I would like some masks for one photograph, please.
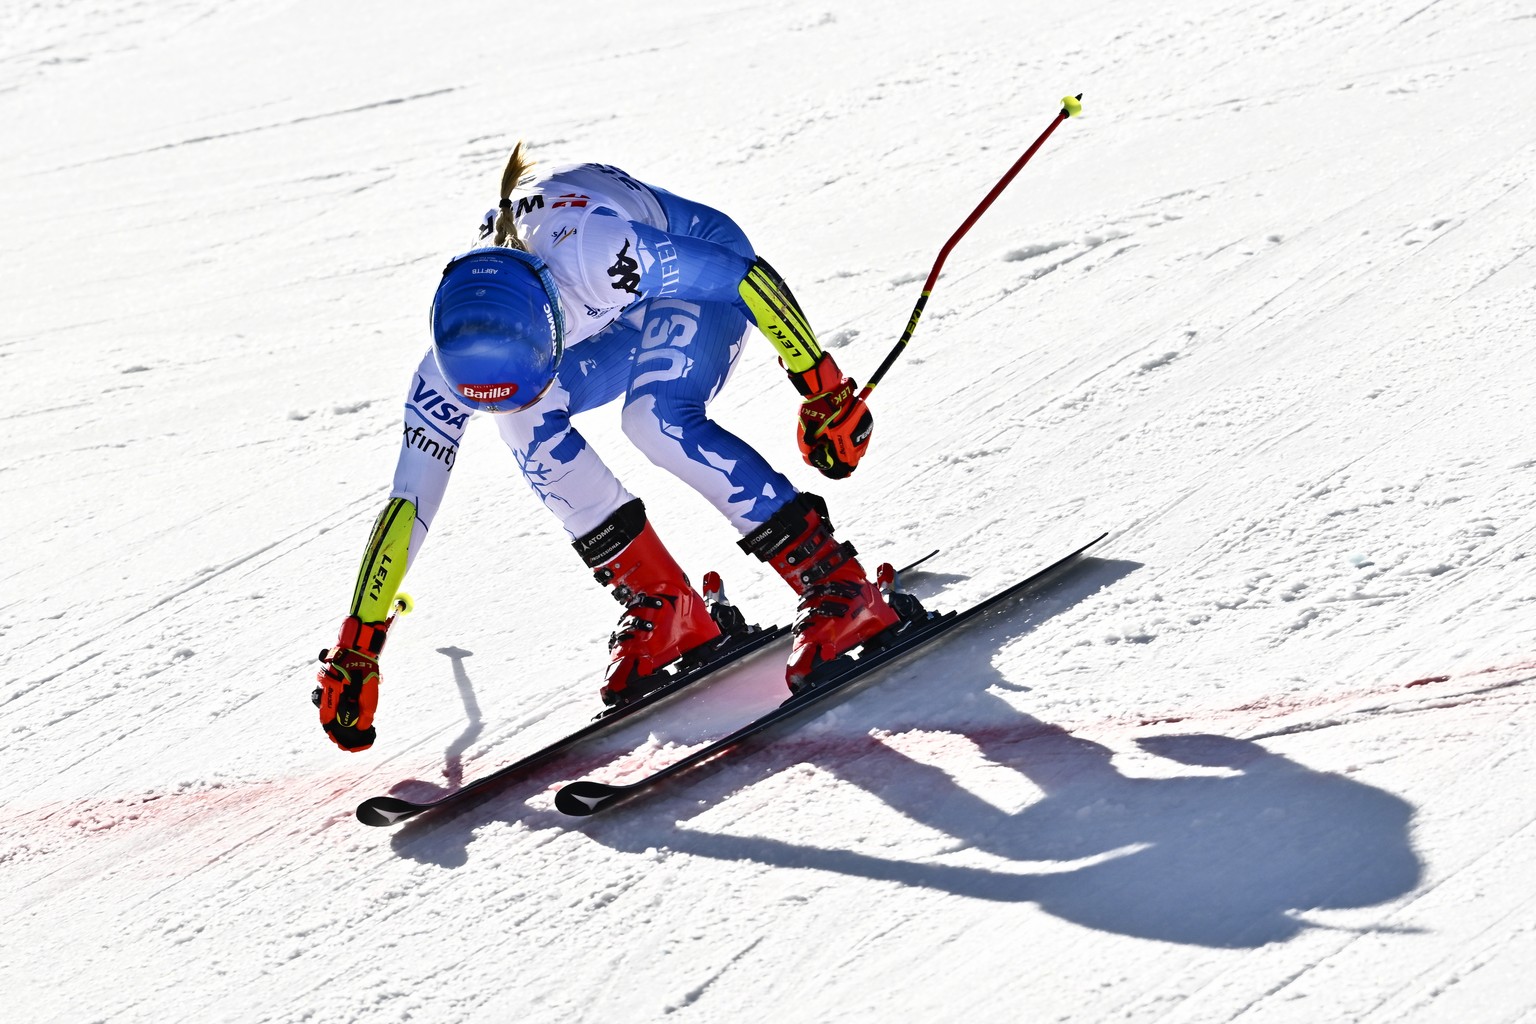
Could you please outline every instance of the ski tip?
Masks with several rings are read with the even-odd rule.
[[[356,818],[365,825],[380,827],[390,827],[418,813],[425,808],[420,805],[393,797],[381,796],[367,799],[357,806]]]
[[[555,801],[557,809],[562,813],[573,816],[588,816],[595,813],[617,800],[624,791],[624,787],[618,787],[588,780],[579,780],[568,784],[557,791]]]

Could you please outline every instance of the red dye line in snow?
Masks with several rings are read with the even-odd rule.
[[[253,808],[304,803],[314,807],[305,824],[313,829],[349,817],[353,802],[378,788],[356,772],[318,777],[294,777],[244,782],[216,782],[203,787],[125,797],[86,799],[0,812],[0,863],[6,860],[7,849],[26,849],[44,835],[86,838],[126,834],[144,828],[187,827],[244,816],[253,817]],[[1092,732],[1097,728],[1138,728],[1249,716],[1269,718],[1453,681],[1454,675],[1433,675],[1394,685],[1354,690],[1308,698],[1282,696],[1257,700],[1230,708],[1133,720],[1119,719],[1061,725],[1025,718],[1022,722],[960,730],[943,726],[902,730],[902,737],[921,737],[920,746],[935,752],[974,745],[989,746],[1063,732]],[[838,764],[862,757],[884,743],[877,734],[864,733],[791,737],[774,745],[778,764],[788,758],[815,763]],[[567,780],[601,768],[606,776],[635,774],[671,760],[682,748],[668,745],[615,758],[611,753],[577,752],[538,773],[545,776],[552,768]],[[1536,660],[1462,673],[1461,678],[1494,675],[1514,676],[1536,669]],[[419,786],[440,791],[441,785],[418,782]]]
[[[1143,719],[1138,722],[1139,726],[1174,724],[1202,718],[1221,718],[1247,713],[1257,713],[1261,718],[1273,717],[1307,709],[1323,707],[1365,698],[1386,696],[1404,690],[1452,681],[1455,677],[1451,675],[1436,675],[1416,679],[1407,683],[1352,690],[1305,698],[1285,697],[1265,697],[1242,705],[1189,716],[1171,716]],[[1487,675],[1513,675],[1536,668],[1536,662],[1523,662],[1510,665],[1489,667],[1462,674],[1465,678]]]
[[[213,783],[163,792],[148,792],[129,797],[84,798],[28,808],[7,807],[0,815],[0,862],[6,861],[8,851],[44,852],[52,848],[49,839],[64,837],[77,842],[107,838],[122,839],[147,829],[162,831],[170,827],[184,833],[208,824],[232,822],[249,815],[255,821],[275,824],[253,808],[289,807],[308,802],[316,808],[309,826],[321,826],[338,795],[357,787],[356,779],[287,777],[279,779]]]

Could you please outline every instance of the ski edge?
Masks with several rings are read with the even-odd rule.
[[[366,798],[357,805],[354,816],[362,823],[374,827],[390,827],[417,815],[467,798],[472,794],[529,769],[611,725],[660,703],[717,670],[748,657],[789,633],[789,626],[768,626],[750,635],[748,641],[730,652],[726,659],[703,667],[672,681],[628,705],[598,716],[581,728],[520,759],[430,801],[411,801],[387,795]],[[938,548],[899,570],[904,574],[939,554]]]
[[[765,648],[790,632],[788,626],[768,626],[749,636],[745,642],[732,650],[720,660],[684,674],[629,704],[595,718],[582,727],[515,761],[432,800],[414,801],[387,795],[365,798],[355,808],[355,817],[363,824],[375,827],[391,827],[419,814],[466,799],[472,794],[534,768],[579,742],[641,712],[657,706],[713,673],[741,661]]]
[[[903,642],[876,655],[867,666],[857,662],[845,672],[765,713],[712,743],[630,784],[618,785],[585,779],[574,781],[560,788],[555,795],[556,809],[570,816],[585,817],[642,793],[668,778],[685,772],[714,758],[748,738],[825,699],[861,678],[909,654],[951,629],[1047,579],[1080,559],[1084,554],[1109,536],[1107,530],[1087,543],[1036,572],[962,610],[945,614],[929,622],[929,630],[921,630]]]

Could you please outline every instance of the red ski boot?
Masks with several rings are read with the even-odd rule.
[[[599,527],[574,543],[600,584],[613,587],[614,596],[626,609],[609,641],[610,662],[600,695],[607,706],[620,706],[644,694],[666,678],[655,673],[720,636],[721,631],[708,611],[704,598],[697,593],[647,521],[643,505],[637,498],[623,506]]]
[[[823,498],[803,492],[742,541],[740,547],[771,565],[800,596],[786,680],[793,694],[815,684],[815,670],[901,621],[857,561],[852,544],[836,542]]]

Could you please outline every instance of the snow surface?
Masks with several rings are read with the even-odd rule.
[[[1536,1021],[1536,801],[1533,797],[1536,312],[1536,13],[1517,0],[1190,0],[1186,3],[707,2],[685,5],[27,0],[0,10],[0,371],[8,396],[0,445],[0,580],[0,983],[8,1022],[769,1021]],[[715,412],[831,503],[841,530],[874,562],[943,551],[913,586],[936,607],[959,607],[1108,529],[1099,557],[1040,600],[1014,606],[753,753],[594,820],[561,817],[551,791],[570,778],[623,779],[708,739],[781,695],[775,656],[453,818],[375,831],[352,818],[361,797],[438,792],[567,731],[591,714],[613,608],[527,492],[489,426],[472,428],[432,540],[407,583],[420,608],[392,634],[375,749],[345,756],[324,740],[309,701],[316,650],[331,643],[395,456],[400,407],[440,263],[466,243],[519,136],[547,163],[598,159],[731,212],[789,280],[845,368],[863,380],[899,335],[939,245],[1076,91],[1085,102],[955,251],[909,351],[873,398],[879,426],[870,459],[849,482],[825,483],[794,458],[794,393],[755,343]],[[613,408],[583,422],[689,566],[723,570],[737,602],[765,621],[786,618],[792,602],[701,500],[625,447]]]

